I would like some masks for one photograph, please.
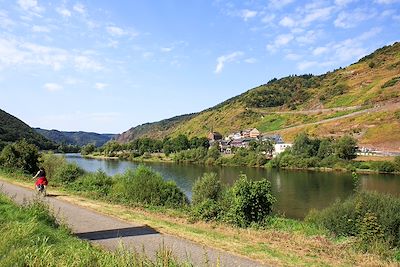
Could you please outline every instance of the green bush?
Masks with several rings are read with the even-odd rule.
[[[394,162],[388,161],[383,161],[378,164],[378,171],[381,172],[385,172],[390,173],[396,171],[396,166]]]
[[[276,200],[271,193],[271,185],[269,181],[265,179],[258,181],[252,181],[248,180],[246,175],[241,175],[230,190],[231,190],[232,203],[227,217],[228,221],[239,227],[247,227],[253,224],[261,224],[265,221],[267,217],[272,211],[272,205]]]
[[[38,169],[38,163],[39,155],[38,150],[36,146],[28,143],[25,139],[17,142],[9,145],[5,146],[0,155],[0,163],[3,167],[11,169],[18,169],[30,174],[34,174]]]
[[[84,170],[80,168],[77,164],[71,163],[65,163],[57,168],[54,175],[54,181],[63,184],[68,184],[73,182],[83,175],[85,172]]]
[[[216,173],[205,173],[201,178],[197,180],[193,186],[192,193],[193,191],[192,199],[192,203],[195,205],[200,203],[206,200],[210,200],[217,201],[220,199],[222,192],[223,189],[219,178]]]
[[[392,246],[400,246],[400,199],[393,196],[374,192],[362,192],[348,198],[345,202],[337,202],[331,206],[321,211],[312,213],[307,216],[306,221],[315,223],[326,228],[339,236],[356,236],[364,240],[372,240],[372,236],[378,237],[383,235],[383,242],[390,244]]]
[[[96,171],[98,172],[92,173],[87,173],[84,175],[79,177],[74,181],[73,186],[72,184],[74,190],[79,191],[83,191],[92,192],[97,194],[100,196],[107,196],[109,193],[111,189],[113,181],[112,178],[107,175],[104,171],[100,170]]]
[[[127,170],[124,174],[115,176],[115,181],[112,187],[111,194],[114,199],[121,202],[145,204],[157,206],[162,206],[175,207],[182,206],[188,203],[188,201],[184,193],[179,189],[175,183],[171,182],[165,182],[162,178],[160,174],[144,166],[140,166],[135,170]]]
[[[192,207],[192,209],[191,213],[192,219],[198,220],[209,221],[216,221],[220,220],[223,216],[222,208],[221,207],[217,201],[210,199],[206,199],[199,203],[198,203]]]

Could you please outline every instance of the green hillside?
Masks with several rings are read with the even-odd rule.
[[[302,75],[293,75],[279,79],[274,79],[265,84],[230,99],[216,106],[171,124],[163,129],[154,127],[164,121],[153,124],[146,124],[146,128],[139,132],[136,127],[122,134],[127,137],[119,141],[126,141],[145,136],[162,138],[170,135],[175,136],[182,133],[190,136],[204,136],[212,129],[225,135],[234,131],[252,127],[256,127],[263,132],[278,132],[290,141],[297,132],[305,130],[309,131],[307,127],[301,128],[311,123],[322,122],[328,119],[342,116],[358,112],[376,106],[382,106],[391,105],[391,112],[397,112],[396,104],[400,99],[400,42],[381,48],[348,67],[335,70],[322,75],[315,76],[310,74]],[[338,131],[341,127],[341,123],[348,125],[348,117],[342,121],[338,119],[338,122],[323,131],[318,131],[319,126],[315,126],[312,132],[316,135],[329,135],[354,134],[361,143],[372,143],[379,147],[380,142],[390,144],[383,135],[377,140],[371,140],[371,131],[380,126],[379,121],[372,125],[368,123],[368,119],[360,119],[356,128],[348,127],[342,131]],[[394,115],[389,122],[385,117],[386,124],[400,128],[399,122]],[[386,127],[385,135],[397,136],[396,128]],[[295,125],[299,127],[287,133],[287,129]],[[393,145],[392,149],[400,150],[400,146]],[[382,110],[371,110],[370,112],[382,112]],[[135,134],[129,135],[134,130]]]
[[[0,109],[0,148],[4,146],[5,144],[14,142],[22,139],[26,139],[30,143],[37,145],[41,149],[50,149],[55,148],[55,144],[41,135],[36,132],[29,126],[25,123],[17,118]]]
[[[52,141],[59,144],[74,145],[83,146],[92,143],[99,147],[100,146],[109,141],[116,135],[113,134],[102,134],[90,132],[81,132],[83,131],[76,132],[72,132],[53,130],[47,130],[39,128],[35,128],[35,131]]]

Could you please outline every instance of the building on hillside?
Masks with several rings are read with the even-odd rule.
[[[240,139],[236,139],[231,141],[230,144],[231,147],[242,148],[247,148],[249,147],[249,143],[253,140],[255,139],[247,138],[242,138]]]
[[[246,129],[242,131],[241,132],[241,138],[249,138],[250,136],[251,129]]]
[[[281,143],[280,144],[276,144],[274,145],[274,149],[273,156],[277,156],[279,154],[283,152],[288,148],[292,147],[293,144],[289,144]]]
[[[251,130],[250,133],[250,138],[258,138],[260,135],[260,131],[257,129],[255,128]]]
[[[210,132],[207,137],[209,141],[217,141],[222,140],[222,135],[218,132]]]
[[[262,135],[260,139],[262,140],[260,141],[271,141],[276,144],[284,144],[284,141],[282,137],[278,134],[274,134],[272,135]]]
[[[232,139],[235,140],[243,138],[242,137],[242,136],[241,132],[237,132],[233,134],[232,135]]]

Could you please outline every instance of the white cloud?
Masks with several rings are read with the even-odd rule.
[[[33,27],[32,25],[32,31],[35,32],[43,32],[47,33],[50,32],[50,28],[49,28],[45,26],[34,25]]]
[[[253,64],[257,62],[257,59],[253,58],[248,58],[243,61],[249,64]]]
[[[86,12],[86,10],[84,5],[80,3],[76,3],[73,7],[73,10],[81,14],[85,14]]]
[[[264,16],[261,20],[262,23],[268,24],[272,23],[276,16],[274,14],[271,14]]]
[[[310,44],[315,42],[320,34],[320,33],[313,30],[312,30],[307,31],[307,32],[300,36],[296,37],[296,41],[300,43],[301,44]]]
[[[293,0],[269,0],[269,7],[272,8],[276,9],[280,9],[292,3],[293,2],[295,1]]]
[[[47,91],[51,92],[54,92],[62,90],[63,88],[62,86],[56,83],[46,83],[45,85],[44,83],[44,87]]]
[[[294,27],[296,24],[296,22],[292,19],[286,16],[281,20],[280,20],[279,24],[282,26],[287,27]]]
[[[320,20],[324,21],[325,20],[329,19],[331,14],[334,9],[333,7],[326,7],[322,8],[318,8],[310,10],[303,20],[301,22],[303,26],[307,26],[311,24],[312,22]]]
[[[109,34],[113,36],[122,36],[127,34],[128,33],[121,28],[114,26],[107,26],[106,29]]]
[[[38,6],[38,4],[37,0],[18,0],[17,3],[23,10],[28,11],[40,12],[43,11],[43,8]]]
[[[340,13],[334,22],[335,27],[342,28],[351,28],[356,26],[361,22],[369,19],[375,16],[375,12],[368,11],[366,10],[357,9],[352,11],[351,12],[351,13],[344,11]]]
[[[76,68],[80,70],[84,70],[99,71],[103,69],[103,66],[99,63],[93,60],[88,57],[81,55],[79,56],[75,56],[74,60],[75,66]]]
[[[400,2],[399,0],[375,0],[376,3],[381,4],[392,4]]]
[[[14,21],[9,18],[6,12],[0,10],[0,27],[5,29],[9,29],[13,26],[15,25]]]
[[[232,53],[227,55],[223,55],[217,58],[217,65],[215,71],[216,74],[220,73],[224,67],[225,63],[234,61],[236,60],[243,55],[243,52],[239,51],[236,51]]]
[[[335,4],[338,6],[343,7],[341,6],[345,6],[353,2],[358,1],[356,0],[335,0]]]
[[[71,16],[71,12],[67,9],[64,7],[60,7],[56,8],[57,13],[58,13],[64,17],[69,17]]]
[[[280,34],[282,35],[278,35],[275,39],[274,42],[267,45],[267,49],[271,52],[274,52],[279,48],[286,45],[294,39],[294,36],[291,34]]]
[[[294,53],[290,53],[285,56],[286,59],[296,61],[302,58],[302,56]]]
[[[167,52],[171,52],[173,49],[173,47],[164,47],[160,48],[161,51],[167,53]]]
[[[256,11],[246,9],[241,11],[241,15],[240,15],[243,19],[245,21],[249,20],[249,19],[254,17],[259,13]]]
[[[68,58],[68,52],[62,49],[57,48],[38,45],[33,43],[25,42],[21,42],[14,39],[0,39],[0,66],[10,66],[21,65],[25,66],[30,65],[40,65],[49,66],[56,70],[61,69]]]
[[[312,67],[318,65],[318,62],[314,61],[303,61],[299,63],[298,64],[297,66],[300,71],[303,71]]]
[[[97,82],[96,84],[95,82],[95,88],[98,90],[104,90],[107,86],[108,88],[108,84],[104,83]]]
[[[325,53],[329,51],[330,50],[326,47],[318,47],[313,50],[313,55],[318,56]]]

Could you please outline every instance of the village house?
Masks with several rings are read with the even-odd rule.
[[[274,147],[273,157],[274,157],[283,152],[287,149],[287,148],[292,147],[293,144],[286,143],[286,144],[284,143],[280,143],[282,144],[275,144]]]
[[[250,138],[258,138],[260,135],[260,131],[257,129],[255,128],[251,130],[250,133]]]

